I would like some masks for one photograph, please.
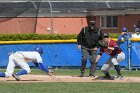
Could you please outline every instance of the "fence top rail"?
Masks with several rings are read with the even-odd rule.
[[[0,41],[0,44],[36,44],[40,43],[41,44],[54,43],[77,43],[77,40],[75,39],[72,39],[68,40],[28,40],[14,41]],[[140,38],[131,38],[130,40],[133,42],[140,42]],[[118,41],[117,38],[112,38],[113,40]],[[124,41],[123,39],[122,42]]]
[[[14,41],[0,41],[0,44],[36,44],[40,43],[40,44],[53,43],[76,43],[77,42],[76,39],[73,39],[69,40],[28,40]]]

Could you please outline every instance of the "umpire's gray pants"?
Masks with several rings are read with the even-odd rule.
[[[90,75],[94,75],[95,69],[97,68],[94,68],[94,64],[97,56],[97,52],[96,54],[97,51],[95,51],[92,49],[90,49],[82,48],[81,53],[82,51],[82,55],[81,68],[81,73],[85,73],[85,69],[88,57],[91,65],[90,70],[89,76]]]

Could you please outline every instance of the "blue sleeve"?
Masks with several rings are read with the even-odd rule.
[[[121,35],[118,37],[118,41],[121,41],[123,37],[123,35]]]
[[[130,35],[129,38],[132,38],[132,32],[129,32]]]
[[[41,69],[41,70],[46,72],[47,74],[49,72],[47,67],[42,63],[33,63],[35,64],[37,68]]]

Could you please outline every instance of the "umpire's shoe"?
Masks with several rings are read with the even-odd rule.
[[[13,74],[12,75],[16,80],[17,81],[21,81],[21,80],[17,75]]]
[[[89,74],[89,78],[90,76],[91,78],[96,76],[92,75],[94,74]]]
[[[78,77],[84,77],[84,73],[80,73],[80,76]]]

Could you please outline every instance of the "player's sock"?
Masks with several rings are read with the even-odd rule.
[[[121,71],[120,73],[119,65],[114,65],[115,69],[116,70],[118,75],[121,76]]]
[[[16,76],[23,75],[27,74],[27,71],[23,69],[24,70],[21,70],[15,74],[18,75]]]
[[[5,77],[6,76],[4,72],[0,72],[0,77]]]

